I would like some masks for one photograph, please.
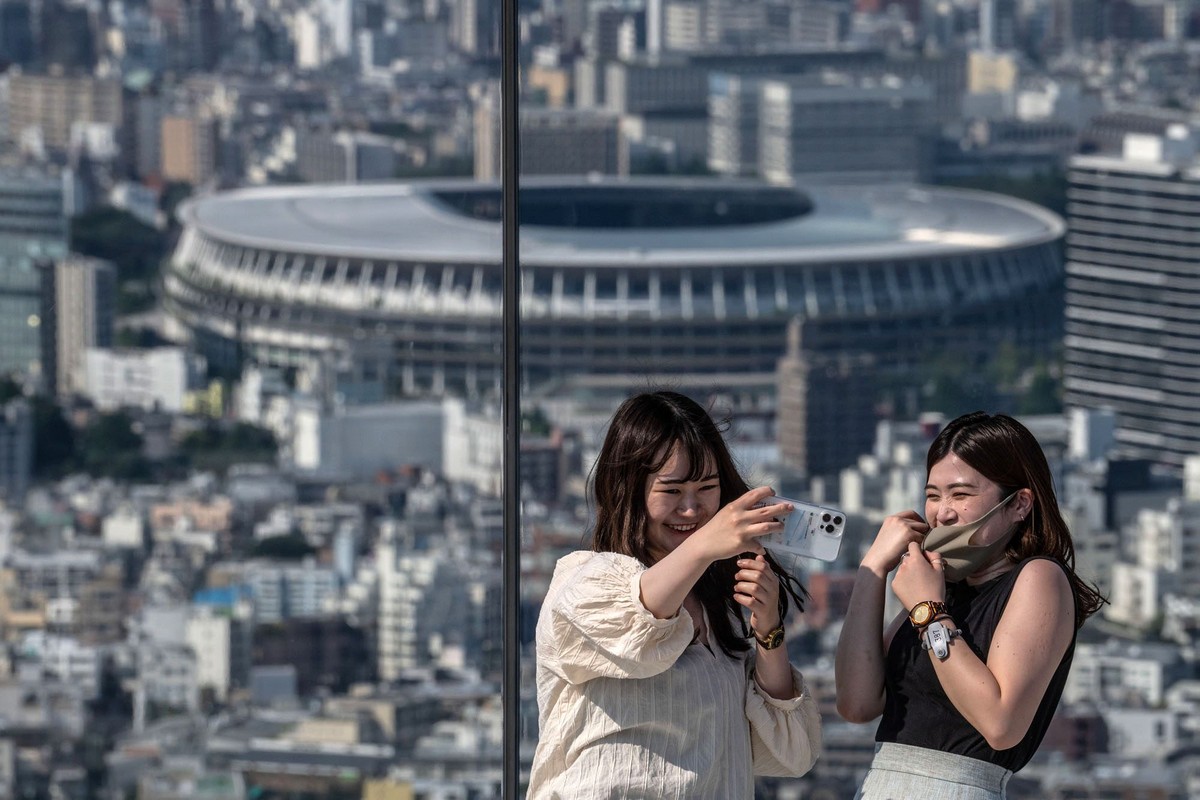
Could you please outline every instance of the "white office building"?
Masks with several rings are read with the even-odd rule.
[[[1107,703],[1118,705],[1140,705],[1154,707],[1162,704],[1168,687],[1188,674],[1188,666],[1183,662],[1179,647],[1174,644],[1144,643],[1135,644],[1113,639],[1102,644],[1078,643],[1070,673],[1063,692],[1062,701],[1067,704],[1080,702]]]
[[[245,577],[252,596],[255,623],[274,622],[289,618],[326,616],[335,609],[339,594],[340,582],[336,571],[329,567],[319,566],[311,558],[299,564],[267,561],[257,561],[247,565]]]
[[[772,182],[787,183],[798,177],[807,182],[875,183],[880,182],[920,183],[925,176],[934,97],[932,87],[917,81],[907,82],[889,75],[881,78],[830,74],[763,81],[759,103],[759,173]]]
[[[479,642],[486,633],[479,621],[481,612],[489,599],[493,615],[499,608],[495,596],[480,591],[471,578],[469,567],[457,559],[450,558],[445,551],[412,552],[398,546],[392,528],[384,531],[383,538],[377,549],[380,607],[379,613],[378,668],[381,680],[394,680],[406,670],[443,664],[461,658],[463,652]]]
[[[101,652],[95,647],[83,645],[73,637],[50,634],[43,631],[30,631],[23,636],[17,650],[19,664],[18,675],[35,682],[50,680],[79,687],[86,698],[94,698],[98,691],[101,668]]]
[[[249,603],[239,603],[231,609],[202,606],[194,607],[186,625],[186,639],[195,655],[196,682],[201,690],[209,689],[217,701],[226,702],[232,688],[244,687],[248,684],[251,661],[251,643],[252,623]]]
[[[205,371],[204,358],[188,353],[184,348],[169,347],[147,350],[137,350],[88,348],[85,355],[86,377],[84,392],[100,410],[109,411],[124,407],[131,407],[177,413],[183,410],[186,392],[200,387]]]
[[[124,503],[103,518],[101,524],[101,534],[104,545],[111,548],[118,548],[141,549],[145,542],[145,530],[146,526],[144,517],[132,504]]]
[[[381,471],[391,471],[399,467],[414,465],[441,472],[443,461],[442,438],[443,412],[439,402],[403,402],[363,405],[336,404],[331,410],[314,400],[297,402],[294,407],[293,461],[297,469],[309,474],[355,478],[368,478]]]

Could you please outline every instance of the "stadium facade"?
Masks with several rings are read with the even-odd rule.
[[[1036,205],[982,192],[909,186],[792,188],[726,179],[560,179],[523,180],[521,206],[522,367],[527,386],[580,374],[772,373],[785,350],[788,321],[801,318],[809,352],[870,354],[878,367],[900,373],[927,359],[945,357],[969,370],[986,364],[1005,341],[1032,352],[1047,352],[1061,341],[1062,220]],[[184,228],[165,280],[168,311],[180,330],[212,361],[231,368],[246,359],[265,365],[299,365],[332,353],[353,365],[360,379],[381,381],[396,395],[489,393],[501,385],[501,194],[497,184],[445,181],[246,189],[194,199],[180,209]]]

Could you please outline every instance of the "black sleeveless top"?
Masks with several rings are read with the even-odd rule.
[[[1027,733],[1017,745],[1002,752],[992,749],[981,734],[958,712],[945,693],[935,672],[931,657],[923,650],[915,628],[905,620],[894,637],[885,659],[885,708],[876,735],[876,742],[890,742],[926,748],[983,760],[1015,772],[1021,769],[1037,750],[1055,712],[1067,678],[1075,647],[1074,635],[1036,711]],[[1020,572],[1032,559],[1026,559],[1007,573],[978,586],[971,586],[964,582],[947,584],[947,604],[954,621],[963,632],[963,640],[985,664],[992,637]]]

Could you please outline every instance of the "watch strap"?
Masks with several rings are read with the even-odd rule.
[[[920,630],[926,627],[941,616],[948,614],[948,607],[945,601],[930,600],[932,601],[923,601],[913,606],[909,613],[909,619],[912,624]],[[924,623],[917,623],[913,618],[916,609],[923,606],[927,607],[929,611],[929,615],[927,619]]]
[[[759,636],[757,632],[751,629],[752,634],[760,646],[765,650],[771,650],[777,648],[783,643],[785,630],[782,621],[777,627],[763,636]]]

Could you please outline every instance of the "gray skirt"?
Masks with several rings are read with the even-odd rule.
[[[1006,787],[1012,772],[1002,767],[971,758],[913,746],[891,743],[876,744],[876,753],[863,783],[856,796],[856,800],[965,800],[1004,800]]]

